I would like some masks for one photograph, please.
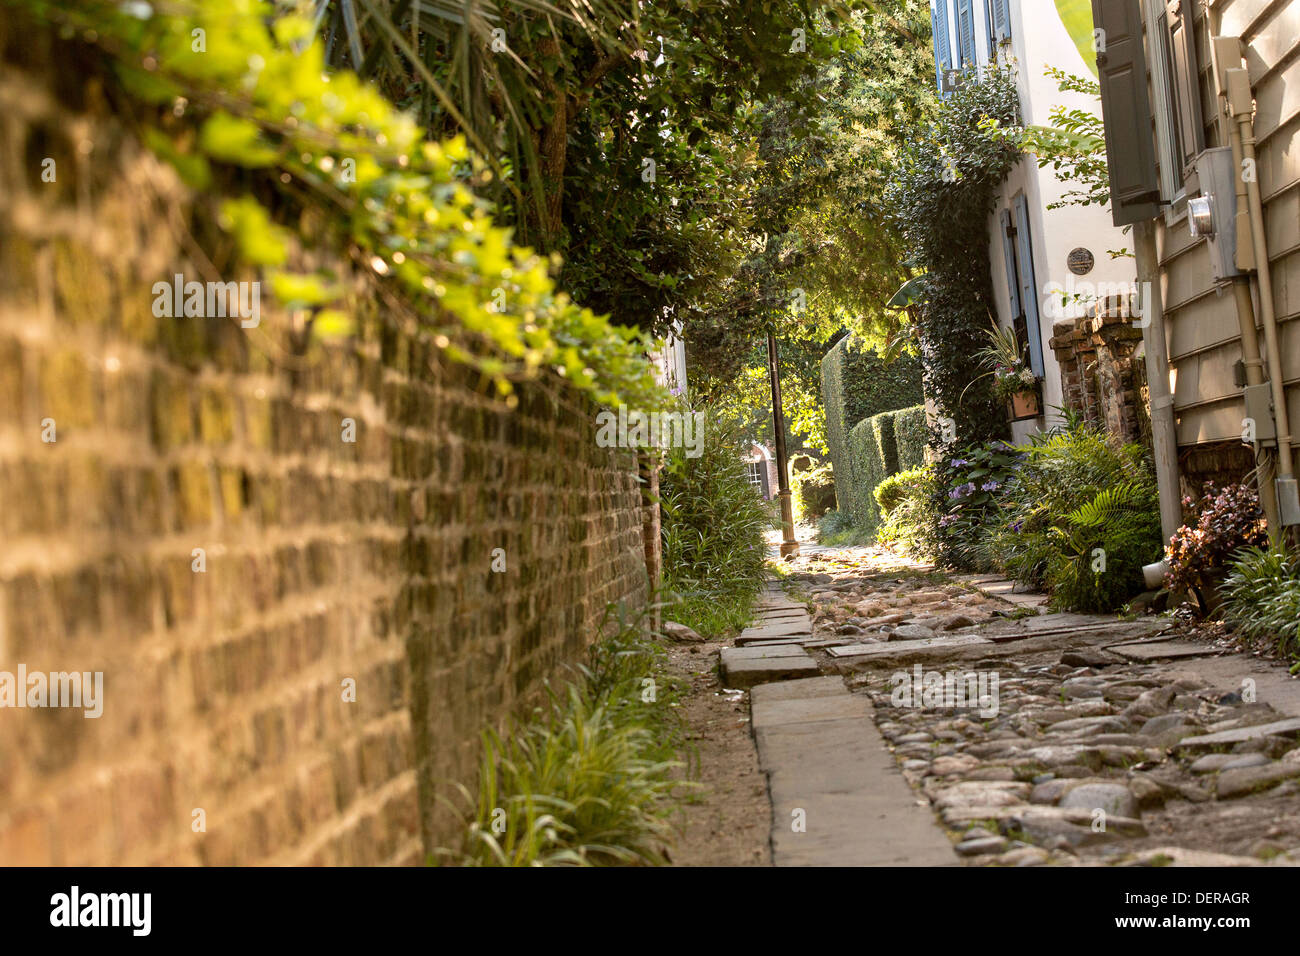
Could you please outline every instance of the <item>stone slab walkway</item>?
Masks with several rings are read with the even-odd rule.
[[[840,677],[816,678],[756,686],[751,693],[752,721],[761,768],[768,778],[772,805],[772,845],[774,866],[915,866],[954,865],[958,862],[949,839],[936,826],[928,806],[921,806],[904,779],[873,722],[871,703],[863,696],[850,694]]]

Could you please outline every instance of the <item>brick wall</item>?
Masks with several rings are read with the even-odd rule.
[[[1141,329],[1135,326],[1128,297],[1111,296],[1092,306],[1083,317],[1055,322],[1050,344],[1060,368],[1065,407],[1081,412],[1090,423],[1123,440],[1151,445],[1151,431],[1144,359],[1140,350],[1143,338]]]
[[[339,256],[358,335],[332,345],[308,344],[302,317],[273,309],[267,296],[257,329],[221,318],[154,318],[151,286],[178,273],[201,280],[252,279],[219,270],[229,250],[206,209],[116,121],[97,90],[45,36],[0,25],[0,539],[0,671],[103,671],[103,716],[89,720],[77,709],[0,709],[0,864],[416,863],[451,836],[452,820],[433,797],[456,781],[474,784],[480,731],[531,701],[596,636],[607,601],[644,602],[646,581],[642,502],[634,455],[596,448],[593,410],[556,380],[522,388],[518,407],[508,411],[464,368],[447,365],[399,302]],[[45,157],[56,159],[56,182],[39,178]],[[505,572],[491,570],[494,548],[504,549]],[[56,441],[41,440],[45,420],[53,419]],[[342,440],[348,418],[355,421],[355,443]],[[344,701],[346,680],[355,680],[355,702]],[[206,571],[195,572],[195,549],[203,549]]]

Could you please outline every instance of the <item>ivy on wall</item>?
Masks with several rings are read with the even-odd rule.
[[[978,84],[971,84],[946,99],[931,129],[919,132],[902,159],[889,195],[892,211],[924,276],[917,328],[925,392],[939,412],[930,437],[933,446],[946,450],[1007,436],[1006,410],[994,395],[979,358],[993,314],[988,219],[993,210],[996,191],[1020,156],[1014,145],[988,127],[990,119],[1005,127],[1019,124],[1018,98],[1009,73],[990,69]],[[943,429],[943,418],[951,419],[952,428]]]
[[[550,368],[598,401],[656,407],[667,401],[644,354],[653,344],[634,329],[620,327],[576,304],[554,286],[552,260],[513,244],[511,232],[493,222],[493,210],[470,188],[492,175],[460,138],[430,143],[414,119],[348,70],[327,71],[310,17],[261,0],[180,0],[161,6],[100,0],[23,0],[31,14],[102,51],[123,99],[133,101],[145,143],[216,207],[216,219],[234,239],[240,264],[256,269],[282,306],[307,311],[318,334],[347,334],[350,330],[338,275],[330,270],[298,271],[288,266],[290,246],[348,249],[354,264],[390,281],[422,318],[445,355],[482,371],[511,403],[514,382]],[[318,230],[288,224],[303,219],[285,210],[317,209]]]

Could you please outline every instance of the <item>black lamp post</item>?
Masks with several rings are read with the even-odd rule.
[[[782,519],[783,541],[780,548],[782,558],[799,554],[799,543],[795,537],[791,495],[788,479],[784,421],[781,401],[779,367],[775,334],[769,329],[768,336],[768,354],[772,396],[774,428],[778,475],[779,499]]]

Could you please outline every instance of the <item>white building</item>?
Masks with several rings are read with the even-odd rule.
[[[1132,257],[1112,258],[1109,252],[1133,247],[1127,236],[1113,225],[1108,209],[1101,206],[1046,208],[1070,190],[1049,167],[1040,170],[1034,157],[1026,155],[1001,186],[988,224],[996,319],[1002,328],[1015,328],[1032,367],[1042,383],[1042,416],[1013,423],[1013,438],[1017,441],[1058,421],[1063,398],[1060,370],[1048,345],[1054,322],[1062,318],[1060,289],[1081,295],[1084,302],[1096,291],[1116,293],[1132,286],[1136,272]],[[1089,0],[931,0],[939,89],[959,70],[973,80],[975,71],[995,62],[1013,67],[1025,125],[1050,125],[1052,108],[1059,105],[1100,114],[1100,101],[1086,95],[1061,91],[1046,71],[1051,66],[1073,75],[1096,78]]]

